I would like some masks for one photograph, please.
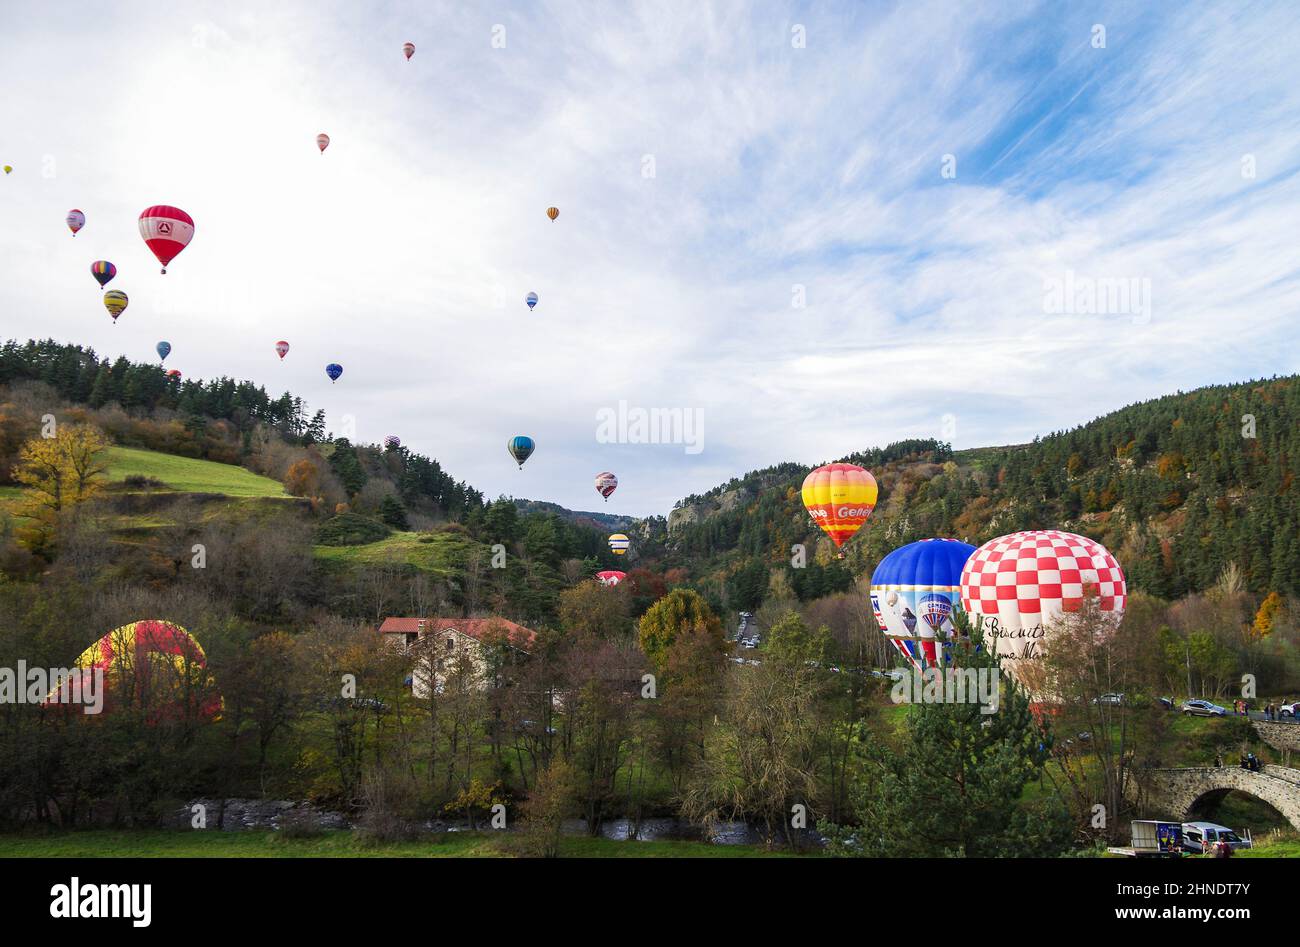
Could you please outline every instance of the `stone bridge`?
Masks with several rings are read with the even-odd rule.
[[[1237,766],[1178,768],[1152,768],[1137,774],[1141,787],[1139,791],[1148,809],[1159,814],[1184,820],[1188,819],[1194,807],[1203,800],[1212,801],[1236,790],[1254,797],[1270,805],[1289,821],[1294,828],[1300,831],[1300,770],[1269,764],[1256,773]]]

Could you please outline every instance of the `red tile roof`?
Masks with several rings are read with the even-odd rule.
[[[390,617],[385,619],[379,630],[381,634],[418,634],[422,620],[426,634],[452,630],[481,641],[484,633],[493,626],[506,629],[511,645],[528,651],[537,636],[534,631],[518,624],[502,618],[434,618],[424,619],[401,617]]]

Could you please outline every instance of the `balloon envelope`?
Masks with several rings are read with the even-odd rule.
[[[508,451],[522,469],[523,464],[535,450],[535,443],[530,436],[518,435],[511,438],[508,442]]]
[[[91,264],[91,273],[102,288],[116,276],[116,267],[110,261],[97,261]]]
[[[619,556],[625,555],[630,545],[630,540],[625,534],[617,533],[609,536],[608,541],[609,546],[614,555]]]
[[[86,218],[83,212],[78,209],[71,209],[66,216],[66,221],[67,225],[75,237],[78,231],[84,227]]]
[[[330,142],[330,137],[324,133],[320,133],[316,138],[316,142],[321,153],[323,154]]]
[[[289,342],[281,340],[275,343],[275,350],[282,361],[283,359],[290,349]]]
[[[866,470],[853,464],[835,463],[816,468],[808,474],[802,486],[802,501],[814,520],[839,548],[865,524],[875,506],[878,490],[874,477]]]
[[[1120,565],[1105,547],[1089,538],[1057,530],[1035,530],[1009,534],[984,543],[968,559],[961,574],[961,603],[971,619],[984,618],[984,634],[1012,674],[1032,692],[1042,692],[1044,670],[1041,662],[1064,615],[1082,609],[1086,588],[1092,588],[1101,611],[1110,614],[1116,623],[1122,617],[1127,597],[1126,579]]]
[[[882,632],[918,671],[945,664],[944,646],[953,635],[952,615],[954,607],[960,607],[960,584],[962,568],[976,547],[953,539],[929,539],[909,544],[894,550],[882,559],[872,574],[870,592],[874,614]]]
[[[415,45],[410,42],[403,43],[403,51],[406,59],[409,61],[415,52]]]
[[[604,585],[609,586],[615,586],[628,577],[625,572],[614,570],[604,570],[596,573],[595,577]]]
[[[104,304],[114,321],[118,318],[128,305],[129,300],[126,293],[116,290],[106,291],[103,299]]]
[[[526,302],[531,311],[534,308],[538,301],[537,293],[531,292],[526,296]]]
[[[162,361],[166,359],[172,349],[172,347],[170,343],[166,341],[159,341],[156,345],[156,351]]]
[[[401,442],[398,436],[392,434],[385,436],[383,443],[385,447],[389,449],[394,449],[401,446]]]
[[[558,217],[559,213],[559,208],[552,206],[547,209],[547,216],[553,221]]]
[[[167,621],[142,620],[114,629],[91,645],[77,658],[72,675],[46,697],[46,704],[71,703],[96,671],[103,673],[103,711],[111,713],[126,706],[143,711],[148,722],[155,723],[163,719],[196,716],[209,719],[217,717],[222,707],[222,700],[207,669],[206,656],[197,641],[183,627]]]
[[[335,381],[341,376],[343,372],[342,366],[336,363],[329,363],[325,369],[326,373],[333,383]]]
[[[618,485],[618,480],[614,473],[606,471],[596,475],[595,480],[595,488],[606,500],[616,489]]]
[[[184,210],[168,205],[156,205],[145,209],[141,214],[138,223],[140,233],[146,244],[162,265],[162,272],[166,274],[166,267],[192,240],[195,228],[193,220]]]

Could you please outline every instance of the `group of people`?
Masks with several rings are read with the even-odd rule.
[[[1271,721],[1282,721],[1281,705],[1269,701],[1262,709],[1265,719]],[[1244,699],[1236,699],[1233,705],[1234,713],[1239,716],[1247,716],[1251,708],[1248,701]]]

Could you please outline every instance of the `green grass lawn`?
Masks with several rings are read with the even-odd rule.
[[[438,532],[432,533],[398,532],[378,542],[354,546],[314,546],[314,554],[320,560],[342,566],[393,564],[410,565],[425,571],[448,576],[459,575],[467,554],[475,543],[462,535]]]
[[[119,482],[130,476],[152,477],[179,492],[216,493],[239,497],[286,497],[282,484],[238,466],[132,448],[114,447],[108,451],[108,474],[110,481]]]
[[[485,832],[462,832],[434,834],[414,842],[368,843],[347,830],[330,831],[314,838],[290,839],[268,829],[231,832],[176,830],[94,830],[49,834],[0,835],[0,858],[31,857],[200,857],[205,858],[240,857],[292,858],[299,857],[510,857],[509,838]],[[721,845],[684,841],[630,841],[568,836],[561,840],[562,857],[795,857],[788,853],[767,851],[757,846]]]

